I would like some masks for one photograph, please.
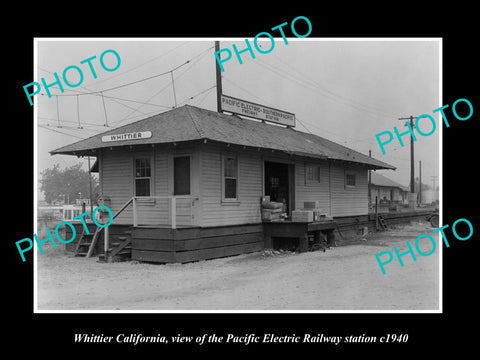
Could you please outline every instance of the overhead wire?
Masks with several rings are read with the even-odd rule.
[[[210,89],[205,95],[197,104],[197,106],[201,106],[199,105],[204,102],[202,101],[206,101],[205,100],[214,88],[216,88],[216,84],[214,87],[210,88]]]
[[[96,85],[120,76],[122,76],[145,65],[163,57],[167,55],[181,47],[187,45],[185,44],[191,43],[188,41],[184,41],[186,42],[183,42],[179,45],[172,49],[171,49],[164,53],[148,60],[145,62],[133,67],[126,70],[122,72],[112,76],[99,80],[96,81],[95,84]]]
[[[296,120],[311,134],[313,134],[308,127],[304,124],[306,123],[310,126],[314,127],[323,132],[325,132],[335,137],[342,138],[354,141],[359,141],[371,144],[376,144],[375,142],[364,139],[357,139],[334,133],[326,130],[318,126],[296,116]],[[224,79],[232,85],[249,94],[267,105],[272,106],[276,106],[270,102],[259,96],[242,87],[235,82],[227,78]],[[405,161],[410,161],[409,159],[405,159],[391,156],[388,157],[394,159]],[[397,149],[393,149],[392,151],[399,150]]]
[[[135,112],[139,112],[145,115],[147,114],[139,110],[141,106],[135,109],[125,104],[119,102],[113,97],[104,96],[102,92],[114,90],[131,85],[135,84],[170,73],[176,70],[189,63],[192,60],[190,59],[166,72],[159,74],[154,75],[150,77],[139,80],[125,84],[97,91],[83,92],[72,90],[78,94],[70,94],[56,95],[58,100],[59,95],[60,97],[77,96],[77,108],[78,106],[78,99],[79,93],[82,95],[94,95],[101,96],[103,101],[104,98],[108,98],[134,111],[127,115],[127,117]],[[165,108],[169,108],[171,107],[161,106]],[[126,101],[131,101],[133,100],[126,99]],[[49,70],[41,69],[44,71],[48,71]],[[42,93],[39,95],[47,95]],[[193,60],[197,55],[192,58]],[[210,50],[212,47],[206,50]],[[201,54],[207,51],[203,51]],[[105,117],[106,115],[106,109],[105,111]],[[107,122],[105,126],[108,126]],[[104,108],[105,110],[105,103]],[[78,113],[78,107],[77,110]]]
[[[114,90],[146,81],[162,76],[169,74],[179,68],[189,63],[191,61],[189,60],[188,60],[183,63],[168,71],[153,75],[149,77],[134,81],[129,83],[123,84],[109,88],[104,89],[96,91],[91,91],[87,93],[82,93],[82,95],[85,95],[100,94],[100,93]],[[63,94],[61,95],[59,94],[55,96],[66,97],[73,96],[77,96],[80,94]],[[40,95],[44,95],[46,94],[42,94]]]
[[[195,95],[190,97],[179,103],[179,105],[186,103],[191,100],[198,96],[199,96],[208,91],[211,90],[217,86],[215,85],[212,86],[200,92]]]
[[[384,117],[387,115],[365,108],[363,108],[359,105],[349,103],[344,100],[338,99],[334,97],[325,94],[325,90],[322,89],[315,85],[306,82],[293,76],[289,73],[272,65],[265,62],[260,59],[257,60],[254,63],[259,66],[260,66],[278,76],[293,82],[314,92],[325,97],[326,98],[338,103],[349,106],[357,110],[365,112],[378,117]]]
[[[205,57],[209,50],[213,49],[215,47],[213,46],[206,49],[194,56],[190,59],[190,66],[179,75],[175,78],[178,80],[181,77],[187,72],[192,69],[193,66],[197,63],[204,57]],[[147,102],[164,91],[168,88],[170,87],[170,83],[169,83],[151,96],[147,101]],[[130,115],[132,115],[135,111],[133,111],[123,118],[115,122],[112,123],[114,124],[118,124],[123,122],[128,119]],[[136,111],[142,107],[144,105],[140,105],[140,106],[135,109],[137,109]]]
[[[309,126],[313,127],[321,131],[329,134],[332,136],[339,138],[346,139],[352,142],[362,142],[367,143],[371,145],[376,145],[377,143],[375,141],[367,139],[361,139],[349,137],[332,132],[320,127],[316,124],[307,121],[296,116],[296,118],[305,129],[311,133],[313,133],[306,127],[305,122]],[[267,105],[274,106],[264,99],[255,94],[239,85],[231,80],[227,78],[224,79],[231,84],[243,91],[258,99]],[[405,161],[410,161],[406,159],[396,158]]]
[[[106,126],[99,124],[89,123],[83,122],[82,125],[87,126],[92,126],[104,128]],[[58,119],[55,119],[47,117],[41,116],[37,116],[37,119],[49,121],[58,121]],[[61,122],[65,123],[73,123],[77,124],[79,122],[75,121],[72,121],[61,119]],[[60,125],[56,125],[56,127],[60,127],[58,128],[64,127]]]
[[[164,72],[147,77],[142,79],[112,87],[104,89],[94,91],[84,92],[79,92],[83,95],[87,95],[100,94],[100,93],[114,90],[146,81],[162,76],[169,74],[174,71],[190,63],[195,58],[205,54],[210,50],[214,48],[213,46],[204,50],[191,58],[169,70]],[[64,97],[75,96],[79,94],[56,94],[56,96]],[[45,69],[41,70],[51,73],[53,73]],[[46,94],[40,93],[40,95],[48,95]]]
[[[149,105],[161,107],[167,109],[171,109],[174,107],[148,103],[152,98],[160,93],[170,86],[169,84],[161,89],[157,92],[145,102],[134,100],[110,96],[103,94],[104,91],[109,91],[135,84],[157,77],[171,73],[173,78],[173,71],[174,71],[191,62],[193,66],[206,55],[215,46],[211,46],[195,55],[183,63],[175,67],[168,71],[148,77],[143,79],[128,83],[106,89],[95,91],[88,90],[88,92],[84,92],[76,90],[66,89],[76,93],[77,94],[69,94],[55,95],[58,100],[58,97],[71,96],[76,96],[78,100],[78,95],[93,95],[102,97],[102,101],[105,98],[109,99],[119,104],[132,110],[129,114],[127,114],[124,118],[110,124],[117,124],[129,119],[133,113],[138,112],[144,115],[150,115],[140,110],[141,107],[145,105]],[[135,108],[118,101],[127,101],[140,104],[141,105]],[[177,79],[184,75],[191,67],[178,76]],[[42,68],[42,70],[51,73],[50,71]],[[106,116],[105,104],[104,106],[104,111]],[[107,121],[104,125],[108,126]],[[47,94],[39,94],[44,96]],[[60,118],[57,113],[57,118]],[[86,89],[84,86],[81,87]]]
[[[173,107],[170,106],[163,105],[152,103],[144,102],[136,100],[129,99],[112,96],[107,95],[103,95],[103,97],[107,99],[138,103],[145,105],[160,107],[169,109]],[[70,89],[63,89],[84,95],[88,95],[101,97],[102,96],[100,93],[84,92],[78,90]],[[66,97],[67,96],[75,96],[75,94],[65,94]],[[47,94],[41,93],[37,95],[47,96]],[[60,97],[64,96],[64,95],[52,95],[56,97]]]
[[[176,78],[177,79],[185,75],[197,63],[214,47],[212,46],[172,69],[168,71],[139,80],[102,90],[95,91],[83,92],[77,90],[67,89],[73,92],[77,92],[77,94],[73,94],[55,95],[58,102],[58,96],[71,96],[86,95],[103,96],[132,110],[134,110],[121,120],[111,123],[116,124],[121,122],[143,116],[147,116],[158,112],[145,113],[139,110],[142,106],[149,105],[170,109],[173,107],[151,103],[149,102],[152,98],[168,88],[170,84],[166,85],[146,101],[141,101],[110,96],[102,94],[103,91],[108,91],[113,90],[149,80],[153,78],[168,74],[190,63],[190,66],[183,72],[179,74]],[[309,79],[299,79],[290,73],[284,71],[274,65],[265,63],[263,67],[266,68],[275,74],[306,87],[320,87],[314,82],[309,82]],[[350,140],[356,142],[362,142],[373,143],[367,140],[351,138],[330,132],[306,121],[297,117],[298,122],[310,133],[312,133],[305,123],[317,128],[334,136]],[[204,97],[199,103],[203,102],[216,85],[214,85],[180,102],[180,104],[186,103],[191,100],[205,93]],[[228,79],[224,79],[230,83],[253,96],[265,102],[265,99],[261,98]],[[139,107],[134,108],[118,101],[126,101],[140,104]],[[84,123],[85,125],[105,127],[103,125]],[[286,65],[300,75],[303,74],[287,64]],[[282,71],[288,74],[287,78],[277,72]],[[135,112],[139,112],[143,115],[138,115],[130,117]],[[341,96],[331,92],[330,95],[341,98]],[[57,108],[57,121],[60,122]],[[403,161],[410,161],[406,159],[396,158]],[[143,66],[140,63],[136,68]],[[156,59],[151,59],[148,63]],[[329,90],[322,89],[324,92]],[[74,136],[75,135],[67,134],[66,135]],[[43,126],[44,128],[53,129]],[[367,109],[360,109],[365,111]],[[45,71],[49,70],[41,69]],[[344,99],[347,101],[350,99]]]
[[[258,99],[264,103],[270,106],[274,106],[276,105],[272,104],[264,99],[260,97],[246,89],[240,86],[227,78],[225,78],[226,81],[232,84],[242,90],[246,92],[252,96]],[[305,130],[307,130],[310,134],[314,134],[309,130],[311,129],[307,128],[305,124],[300,120],[299,120],[297,116],[296,115],[296,120],[302,125]]]
[[[102,95],[95,93],[91,93],[89,89],[88,89],[84,86],[80,86],[80,87],[85,89],[90,92],[89,93],[85,93],[77,90],[67,89],[66,90],[87,95],[91,95],[100,96]],[[58,107],[58,97],[63,95],[53,95],[56,96],[57,102],[57,117],[59,120]],[[131,107],[125,104],[119,102],[115,100],[112,100],[115,102],[123,106],[127,107],[131,109]],[[77,108],[78,106],[78,95],[77,97]],[[42,93],[38,95],[47,95]],[[48,70],[42,69],[45,71],[49,72]],[[108,124],[105,124],[105,126],[108,126]],[[60,121],[58,125],[60,126]],[[78,113],[78,108],[77,111]]]
[[[73,137],[80,139],[85,139],[84,137],[80,137],[80,136],[67,133],[57,130],[54,128],[49,127],[44,125],[38,124],[39,127],[42,128],[59,133],[65,135]]]
[[[272,54],[272,58],[274,58],[286,66],[291,69],[301,77],[303,78],[303,80],[310,83],[329,94],[340,99],[357,104],[364,107],[369,108],[373,110],[383,114],[387,116],[395,116],[395,115],[384,111],[384,110],[374,106],[365,104],[338,94],[332,91],[315,81],[310,77],[288,63],[282,60],[281,58],[274,54]]]

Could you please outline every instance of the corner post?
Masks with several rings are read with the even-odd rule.
[[[136,202],[136,198],[134,195],[133,200],[133,223],[134,227],[136,227],[138,226],[137,217],[137,211]]]
[[[172,196],[171,199],[171,227],[172,229],[176,229],[176,200],[175,196]]]

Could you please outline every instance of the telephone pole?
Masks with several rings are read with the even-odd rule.
[[[421,161],[419,161],[419,195],[420,201],[419,199],[419,204],[422,204],[422,185],[421,168]]]
[[[369,170],[368,173],[368,194],[369,204],[371,201],[371,170]],[[369,157],[371,157],[371,150],[369,150]]]
[[[414,193],[415,191],[414,169],[414,143],[413,136],[411,133],[410,139],[410,143],[411,163],[411,170],[410,183],[410,187],[411,193]],[[407,118],[400,118],[397,120],[409,120],[412,131],[413,131],[414,127],[414,122],[412,121],[418,117],[411,116]]]
[[[216,69],[216,80],[217,100],[217,112],[222,113],[221,102],[222,88],[221,75],[221,71],[219,66],[218,61],[215,61]],[[220,49],[219,41],[215,41],[215,52],[218,52]]]
[[[436,178],[439,176],[431,176],[433,183],[433,191],[434,201],[440,200],[439,199],[437,196],[436,187],[435,189],[435,184]]]

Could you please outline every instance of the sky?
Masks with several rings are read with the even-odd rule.
[[[383,155],[375,137],[377,133],[388,130],[392,132],[395,125],[401,133],[407,129],[398,118],[428,114],[434,117],[437,123],[437,130],[430,136],[418,136],[415,145],[415,177],[418,177],[419,161],[422,161],[422,182],[432,186],[432,176],[439,176],[439,150],[442,128],[438,113],[432,114],[433,110],[441,106],[441,39],[327,39],[309,38],[288,38],[288,44],[278,37],[271,52],[264,54],[255,51],[255,59],[247,52],[241,54],[242,64],[234,56],[223,63],[222,84],[224,94],[294,113],[296,117],[296,129],[318,135],[366,154],[371,150],[373,157],[395,166],[396,170],[382,170],[378,172],[407,187],[410,182],[410,135],[402,137],[406,146],[401,147],[396,139],[385,147],[387,154]],[[82,70],[84,78],[79,87],[72,88],[64,84],[64,93],[56,86],[50,87],[51,99],[47,96],[44,88],[34,99],[35,125],[37,138],[36,165],[37,174],[57,163],[63,168],[81,162],[86,166],[86,159],[63,155],[50,155],[49,151],[94,135],[171,109],[176,105],[188,104],[216,111],[214,40],[220,40],[220,48],[232,49],[234,43],[240,50],[245,48],[245,38],[195,39],[98,39],[38,38],[36,42],[36,65],[32,81],[54,83],[54,71],[61,77],[65,68],[74,64]],[[100,55],[107,50],[115,50],[121,58],[119,69],[109,72],[104,70],[99,63]],[[104,59],[106,67],[113,68],[117,63],[112,53],[106,53]],[[72,85],[80,81],[75,70],[68,70],[67,77]],[[80,62],[95,56],[91,62],[98,78],[93,77],[87,63]],[[272,43],[268,39],[257,42],[262,49],[269,49]],[[430,131],[432,125],[427,120],[419,125],[424,132]]]

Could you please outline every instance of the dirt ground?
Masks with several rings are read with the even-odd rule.
[[[401,267],[396,258],[389,264],[385,266],[386,274],[382,274],[374,254],[397,247],[400,252],[407,249],[405,242],[409,241],[413,247],[416,237],[422,234],[431,234],[432,227],[424,221],[415,221],[408,225],[402,225],[388,231],[367,235],[365,240],[360,237],[350,239],[341,245],[327,250],[304,253],[284,253],[265,251],[225,258],[185,264],[169,264],[165,265],[142,263],[134,261],[118,263],[99,263],[97,257],[88,259],[66,255],[61,249],[46,249],[44,254],[37,253],[37,310],[439,310],[439,250],[437,237],[437,248],[431,256],[423,257],[418,255],[415,263],[409,254],[403,257],[405,266]],[[428,242],[420,242],[420,248],[426,253],[432,249]]]

